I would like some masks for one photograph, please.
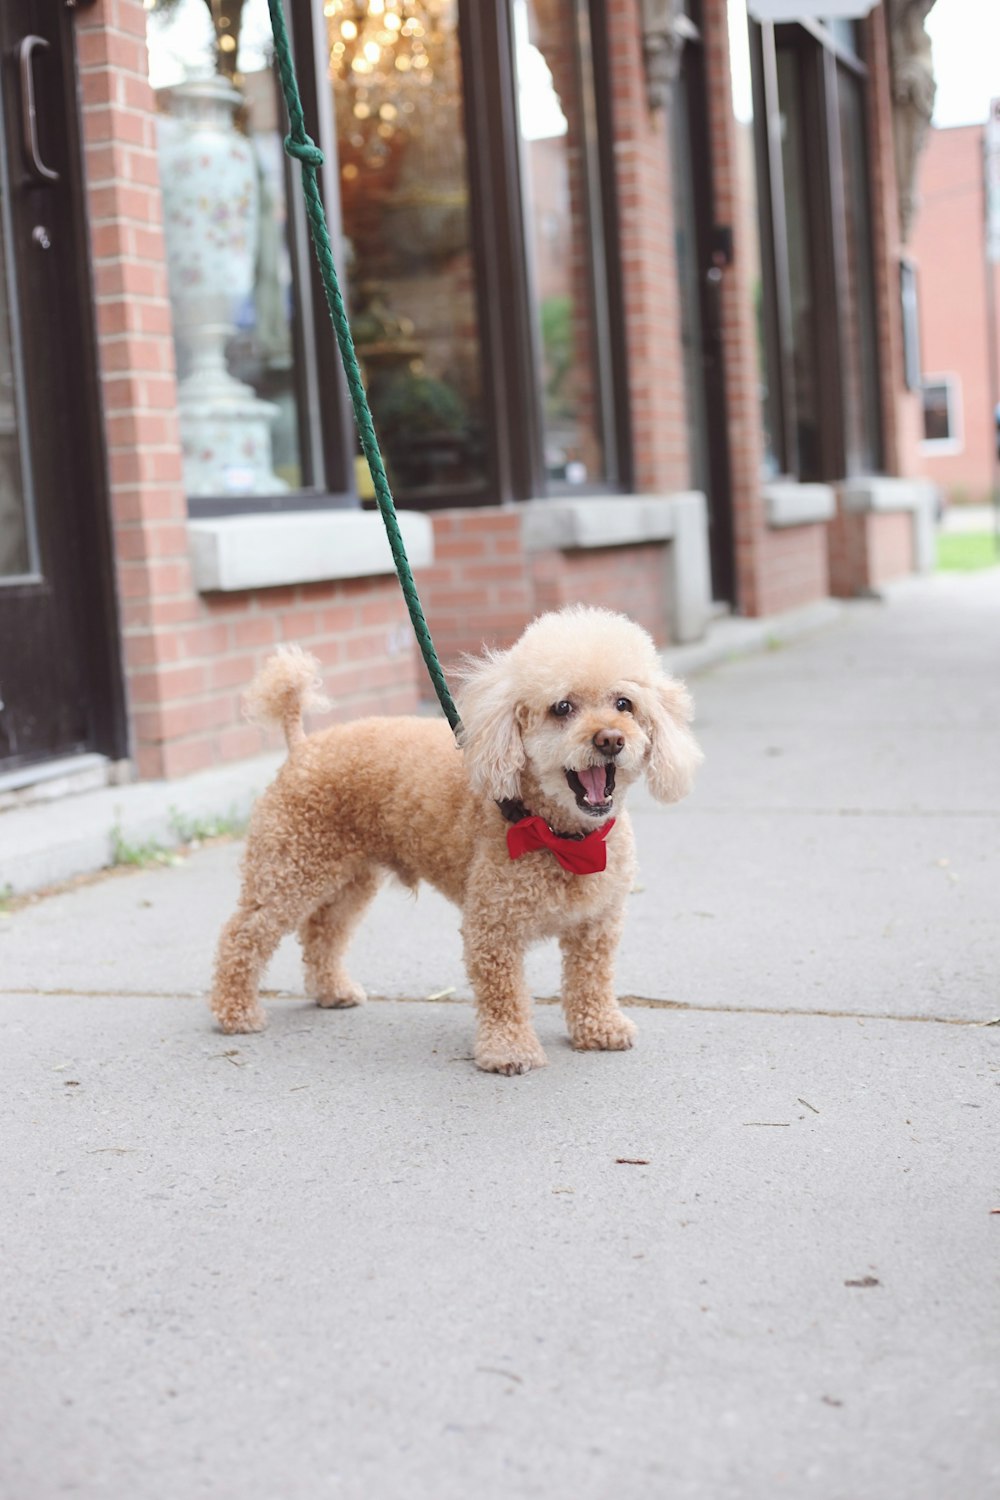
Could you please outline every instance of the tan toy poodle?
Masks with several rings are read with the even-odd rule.
[[[367,719],[304,735],[302,710],[320,708],[316,662],[297,648],[284,649],[266,663],[247,693],[247,714],[256,721],[282,723],[290,756],[254,809],[249,829],[239,906],[220,937],[211,1006],[224,1032],[257,1032],[267,1024],[257,990],[262,971],[284,935],[297,930],[303,948],[308,992],[323,1007],[357,1006],[366,997],[343,963],[349,936],[387,873],[414,889],[425,879],[461,908],[465,957],[479,1012],[474,1060],[482,1070],[511,1075],[545,1065],[546,1058],[533,1027],[522,959],[528,945],[557,936],[563,956],[562,1002],[572,1045],[579,1049],[627,1049],[636,1030],[615,1001],[614,960],[636,867],[632,829],[623,805],[628,788],[644,774],[655,798],[670,803],[686,795],[702,756],[690,731],[691,703],[685,685],[664,675],[651,636],[621,614],[577,606],[536,618],[510,650],[487,654],[466,664],[457,701],[463,724],[460,750],[444,721],[418,718]]]

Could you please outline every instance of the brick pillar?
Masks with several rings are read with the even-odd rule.
[[[879,381],[883,445],[883,469],[888,474],[917,473],[916,464],[920,400],[919,393],[906,393],[904,386],[899,268],[901,252],[897,181],[893,134],[893,117],[887,28],[889,24],[887,8],[881,5],[864,23],[865,50],[869,65],[867,99],[873,267],[878,339]]]
[[[671,185],[667,126],[662,114],[651,115],[647,103],[641,39],[635,0],[607,0],[607,31],[610,57],[616,171],[635,486],[638,491],[665,492],[689,487],[689,467]]]
[[[112,522],[135,760],[141,777],[156,777],[164,772],[156,705],[163,696],[162,671],[176,657],[170,629],[198,613],[190,572],[171,325],[156,148],[154,100],[147,77],[146,18],[142,0],[99,0],[77,18],[85,168],[95,285],[98,350],[108,446]]]
[[[734,263],[724,270],[720,287],[734,541],[737,604],[742,614],[755,615],[762,612],[762,579],[766,563],[766,527],[761,489],[762,449],[760,382],[754,302],[754,277],[759,274],[759,239],[751,123],[738,122],[734,116],[726,0],[704,0],[703,29],[706,62],[715,213],[717,223],[733,227]]]

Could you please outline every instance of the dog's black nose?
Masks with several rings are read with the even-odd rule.
[[[601,729],[593,737],[592,743],[604,756],[613,757],[618,755],[624,747],[624,737],[620,732],[609,729]]]

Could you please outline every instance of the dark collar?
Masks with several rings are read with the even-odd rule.
[[[511,824],[515,824],[525,819],[533,816],[520,800],[516,799],[497,800],[496,805],[505,819]],[[547,824],[553,834],[558,838],[575,841],[581,841],[589,835],[583,832],[571,833],[565,833],[553,829]]]

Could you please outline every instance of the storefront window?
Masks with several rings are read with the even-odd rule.
[[[589,206],[588,145],[575,6],[570,0],[513,0],[513,10],[526,244],[536,344],[545,469],[547,484],[578,487],[600,483],[606,472],[595,331],[591,251],[598,228]]]
[[[776,58],[781,129],[781,152],[784,198],[789,309],[791,322],[792,403],[795,431],[798,478],[805,480],[819,479],[822,472],[820,419],[819,356],[817,345],[817,310],[814,284],[817,250],[810,199],[806,142],[811,138],[806,117],[800,59],[797,49],[779,49]]]
[[[762,217],[774,296],[772,345],[777,353],[785,470],[804,480],[833,480],[842,476],[877,471],[880,460],[880,407],[864,97],[865,64],[850,51],[861,37],[854,23],[833,28],[765,23],[755,30],[756,91],[761,119],[760,158],[766,165],[767,211]]]
[[[293,280],[290,254],[280,100],[271,66],[271,34],[266,0],[152,0],[148,25],[150,76],[159,108],[158,145],[170,294],[173,318],[185,484],[190,498],[275,496],[317,481],[303,455],[300,414],[301,384],[295,349]]]
[[[397,499],[438,503],[458,494],[472,497],[486,487],[482,363],[469,204],[457,0],[326,0],[327,45],[336,124],[345,266],[354,336],[378,433]]]
[[[611,106],[603,43],[604,11],[598,0],[285,0],[308,128],[326,155],[320,183],[360,364],[393,493],[404,507],[481,505],[617,484],[626,465],[627,411],[617,267],[603,234],[615,211],[607,167]],[[194,515],[372,502],[371,482],[351,424],[337,353],[308,239],[297,169],[283,153],[284,108],[275,74],[267,0],[147,0],[150,77],[158,100],[159,153],[186,486]]]

